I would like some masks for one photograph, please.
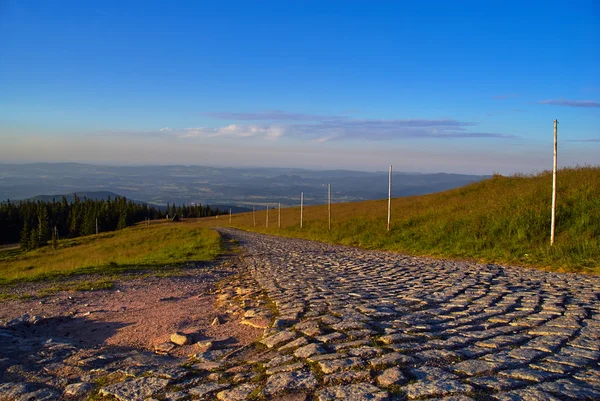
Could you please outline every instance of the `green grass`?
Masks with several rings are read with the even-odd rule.
[[[270,227],[265,229],[265,211],[256,212],[257,227],[253,227],[252,213],[234,215],[232,225],[242,229],[373,249],[387,250],[411,254],[474,260],[485,262],[515,264],[541,268],[549,270],[600,274],[600,167],[583,167],[558,170],[557,224],[555,246],[549,246],[552,175],[546,172],[533,176],[520,175],[507,177],[496,175],[490,179],[453,190],[422,196],[392,199],[392,232],[386,232],[387,200],[332,204],[332,230],[328,230],[327,205],[304,207],[304,229],[299,228],[299,208],[286,208],[281,211],[282,228],[277,229],[277,210],[270,210]],[[228,225],[228,219],[202,219],[205,226]]]
[[[160,222],[150,225],[150,229],[140,225],[119,231],[59,241],[57,249],[48,246],[27,252],[20,249],[0,252],[0,285],[24,281],[36,281],[81,274],[111,274],[140,269],[162,269],[167,265],[172,266],[189,261],[211,261],[222,252],[220,236],[214,231],[201,227],[197,224]],[[82,289],[89,285],[81,283]],[[104,286],[113,285],[107,281]]]

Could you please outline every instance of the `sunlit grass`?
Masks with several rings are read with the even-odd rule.
[[[119,231],[59,241],[57,249],[48,246],[28,252],[17,250],[0,252],[0,284],[26,280],[42,280],[46,278],[84,273],[95,273],[110,274],[130,270],[148,268],[159,268],[165,265],[174,265],[189,261],[205,261],[214,259],[221,251],[220,236],[214,231],[200,227],[196,224],[166,223],[151,224],[150,228],[140,225]]]
[[[559,170],[558,177],[557,223],[555,246],[549,245],[552,175],[548,172],[533,176],[495,176],[490,179],[445,192],[422,196],[392,199],[392,232],[386,232],[387,200],[332,204],[332,229],[328,232],[327,205],[304,207],[304,229],[299,228],[299,208],[286,208],[281,211],[282,229],[277,229],[277,209],[269,212],[269,229],[265,227],[265,211],[256,212],[257,227],[253,226],[252,213],[234,215],[232,225],[244,229],[374,249],[388,250],[418,255],[472,259],[481,261],[525,265],[560,271],[575,271],[600,274],[600,167],[584,167]],[[228,218],[203,218],[204,226],[228,226]]]

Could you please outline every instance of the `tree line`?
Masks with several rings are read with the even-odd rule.
[[[177,216],[183,218],[205,217],[220,214],[219,210],[198,204],[192,205],[184,205],[167,204],[167,208],[163,208],[133,202],[121,196],[101,200],[80,198],[75,193],[70,203],[64,195],[61,200],[44,201],[38,200],[27,200],[15,202],[8,200],[0,203],[0,244],[13,243],[19,243],[26,249],[32,249],[46,245],[50,240],[55,247],[59,238],[73,238],[96,233],[96,223],[100,232],[119,230],[132,225],[147,218],[151,220]]]

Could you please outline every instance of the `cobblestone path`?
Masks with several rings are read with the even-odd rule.
[[[0,399],[31,400],[106,398],[124,401],[149,400],[317,400],[439,400],[454,401],[483,400],[600,400],[600,277],[551,273],[527,269],[413,257],[255,234],[229,229],[220,229],[221,235],[238,240],[244,251],[238,283],[219,289],[219,300],[246,319],[246,323],[266,326],[264,338],[252,346],[230,349],[217,346],[183,359],[134,351],[86,350],[83,354],[67,343],[55,339],[44,345],[37,362],[41,373],[18,376],[18,369],[8,368],[10,383],[0,384]],[[51,377],[52,368],[77,366],[81,376]],[[16,340],[9,327],[0,331],[0,341]],[[27,377],[28,383],[19,383],[15,377]]]
[[[317,400],[373,400],[390,398],[464,400],[474,399],[521,400],[545,400],[600,399],[600,278],[582,275],[549,273],[534,270],[450,261],[439,261],[380,252],[372,252],[294,239],[286,239],[223,229],[223,233],[238,239],[247,252],[246,260],[254,276],[277,306],[279,315],[263,344],[283,352],[266,363],[270,369],[263,392],[268,395],[283,387],[308,390]]]

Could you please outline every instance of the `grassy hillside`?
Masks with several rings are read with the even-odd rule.
[[[153,222],[148,229],[143,225],[127,228],[119,231],[59,241],[57,249],[48,246],[28,252],[24,252],[18,249],[8,249],[0,252],[0,285],[22,280],[40,280],[48,278],[85,273],[103,273],[110,274],[133,269],[160,268],[167,264],[171,265],[188,261],[204,261],[214,259],[221,251],[220,237],[216,232],[200,227],[196,224],[190,224],[163,222]]]
[[[342,244],[422,255],[471,259],[534,266],[554,270],[600,273],[600,167],[595,167],[560,169],[558,176],[557,226],[555,246],[549,247],[552,175],[547,172],[534,176],[498,176],[460,188],[430,195],[392,199],[392,232],[386,232],[387,200],[339,204],[332,204],[332,229],[328,232],[327,205],[306,207],[304,211],[304,229],[299,228],[299,208],[281,209],[281,229],[277,229],[277,210],[270,210],[270,228],[265,228],[265,211],[256,212],[257,227],[253,227],[252,213],[234,215],[232,225],[244,229]],[[204,225],[228,225],[228,218],[206,219]]]

